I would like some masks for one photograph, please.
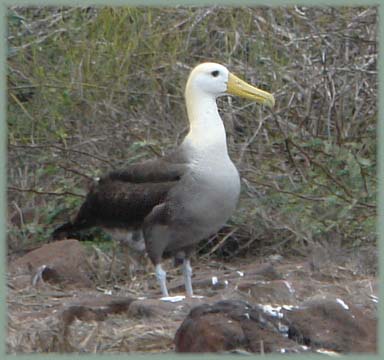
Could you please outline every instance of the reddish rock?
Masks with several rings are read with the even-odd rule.
[[[203,304],[193,309],[178,329],[175,338],[176,352],[222,352],[234,350],[244,350],[248,352],[259,353],[275,352],[279,353],[316,351],[320,349],[341,353],[362,352],[376,353],[376,322],[368,317],[356,307],[338,300],[318,300],[307,303],[300,307],[289,310],[285,308],[258,305],[252,306],[242,301],[221,301],[211,305]]]
[[[299,308],[285,313],[285,318],[289,324],[289,337],[305,345],[309,346],[313,349],[322,348],[342,353],[361,352],[373,353],[377,351],[376,342],[377,326],[377,322],[366,315],[359,309],[353,305],[340,299],[331,300],[329,299],[317,299],[305,303]]]
[[[25,287],[31,284],[36,285],[41,281],[64,285],[72,285],[78,287],[91,287],[92,283],[89,277],[89,269],[87,265],[87,255],[82,245],[76,240],[64,240],[47,244],[26,254],[10,263],[9,268],[10,272],[17,277],[19,277],[19,281],[16,281],[14,285],[19,288]]]
[[[226,308],[217,302],[215,305],[201,305],[193,309],[177,331],[175,338],[176,352],[217,352],[229,350],[244,346],[246,341],[243,331],[238,321],[234,322],[227,306],[227,311],[223,310]],[[242,305],[234,303],[235,310],[246,310],[247,304]]]
[[[241,301],[221,301],[211,305],[203,304],[193,309],[176,332],[175,343],[177,352],[222,352],[234,350],[243,350],[257,353],[270,352],[281,352],[281,350],[298,352],[299,348],[296,343],[283,336],[279,331],[279,318],[270,316],[258,308],[253,308],[245,302]]]

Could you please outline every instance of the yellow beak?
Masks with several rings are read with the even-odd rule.
[[[260,103],[265,105],[271,108],[274,106],[275,102],[274,96],[271,94],[247,83],[231,73],[229,73],[227,88],[227,93],[232,95],[236,95],[242,97],[253,100]]]

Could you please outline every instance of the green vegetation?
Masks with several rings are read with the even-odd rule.
[[[186,8],[93,8],[29,8],[13,7],[9,9],[8,104],[9,249],[19,249],[47,239],[57,224],[73,215],[93,178],[109,170],[159,154],[178,143],[187,131],[187,121],[183,97],[184,85],[190,68],[203,61],[216,61],[227,65],[235,74],[275,94],[277,106],[271,111],[240,99],[220,99],[219,103],[227,129],[230,152],[242,175],[243,190],[239,208],[228,227],[211,239],[211,245],[221,250],[218,254],[270,253],[283,250],[288,253],[305,253],[313,243],[331,243],[336,241],[345,247],[375,246],[376,188],[377,52],[377,8]]]

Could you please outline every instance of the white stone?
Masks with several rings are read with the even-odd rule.
[[[185,299],[185,296],[181,295],[177,296],[173,296],[163,297],[159,299],[162,301],[172,302],[177,302],[181,301]]]
[[[349,310],[349,306],[342,300],[338,298],[337,297],[336,302],[340,304],[344,309]]]

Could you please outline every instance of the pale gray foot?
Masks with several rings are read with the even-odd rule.
[[[184,279],[186,294],[189,297],[193,297],[192,280],[191,281],[192,272],[192,268],[189,259],[184,259],[183,264],[183,271]]]
[[[166,285],[166,273],[163,269],[161,265],[162,264],[157,264],[155,268],[156,276],[157,279],[160,286],[160,287],[162,294],[163,297],[169,297],[168,291]]]

